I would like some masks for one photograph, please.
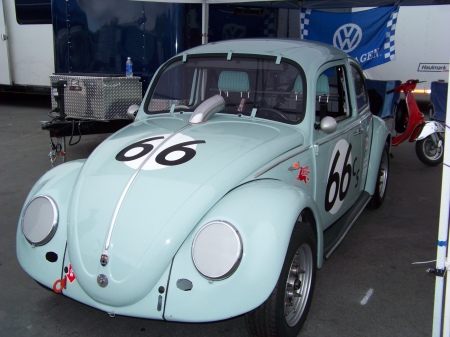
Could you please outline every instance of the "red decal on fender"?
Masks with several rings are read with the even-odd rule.
[[[68,279],[71,284],[76,278],[71,265],[69,265],[67,276],[67,280]]]
[[[299,174],[297,178],[298,181],[303,181],[306,185],[308,188],[308,183],[310,179],[309,179],[308,175],[310,174],[309,166],[305,166],[305,167],[300,166],[300,170]]]

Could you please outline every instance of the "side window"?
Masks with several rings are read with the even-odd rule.
[[[51,24],[51,0],[15,0],[16,18],[18,24]]]
[[[335,66],[326,70],[319,75],[316,86],[316,119],[320,120],[327,116],[333,117],[338,121],[342,120],[349,116],[351,110],[349,106],[348,91],[348,83],[344,66]]]
[[[361,70],[357,69],[353,64],[351,67],[354,86],[355,91],[356,101],[358,112],[361,112],[363,107],[364,107],[368,104],[369,100],[367,89],[364,77],[360,71]]]

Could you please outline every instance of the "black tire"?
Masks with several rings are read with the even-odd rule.
[[[403,100],[398,103],[394,115],[394,121],[395,131],[399,134],[401,134],[405,132],[407,128],[409,121],[409,116],[406,103],[404,100]]]
[[[415,148],[417,156],[422,163],[429,166],[435,166],[443,162],[444,150],[444,144],[442,135],[439,133],[435,133],[430,135],[423,139],[416,141]]]
[[[316,239],[312,228],[303,222],[297,222],[293,231],[282,269],[277,284],[275,288],[269,297],[261,306],[246,314],[246,322],[248,331],[250,336],[267,337],[271,336],[296,337],[299,333],[306,319],[312,299],[316,275],[317,265],[317,252]]]
[[[387,187],[389,175],[389,150],[388,145],[386,143],[381,157],[380,162],[375,189],[374,193],[368,205],[369,209],[375,209],[379,208],[382,204],[385,198]]]

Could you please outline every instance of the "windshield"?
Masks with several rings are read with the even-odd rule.
[[[223,54],[216,56],[204,56],[200,57],[188,56],[185,61],[181,58],[170,64],[159,77],[156,84],[153,84],[146,106],[146,113],[151,114],[162,113],[172,111],[192,111],[205,100],[215,95],[221,95],[225,101],[225,109],[218,113],[234,114],[242,116],[253,116],[293,124],[300,123],[303,119],[304,115],[306,91],[305,79],[302,71],[293,64],[286,62],[277,62],[277,58],[249,57],[233,55],[229,57]]]

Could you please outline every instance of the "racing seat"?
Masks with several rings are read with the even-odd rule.
[[[220,95],[225,94],[226,107],[230,107],[229,112],[243,112],[246,102],[249,97],[250,89],[248,74],[246,72],[234,71],[222,71],[219,76],[218,85]],[[246,93],[248,95],[243,95]]]
[[[295,98],[296,102],[298,100],[298,96],[303,94],[303,88],[302,79],[300,75],[298,75],[294,84],[294,90]]]
[[[221,71],[218,82],[219,93],[222,94],[223,90],[228,98],[230,92],[240,92],[240,97],[245,92],[247,93],[247,97],[249,97],[249,81],[247,72],[229,71]]]

